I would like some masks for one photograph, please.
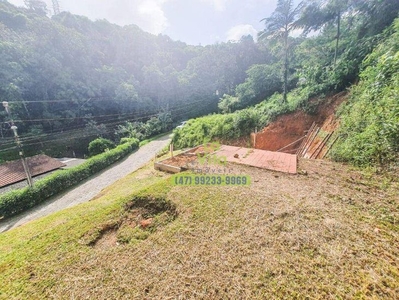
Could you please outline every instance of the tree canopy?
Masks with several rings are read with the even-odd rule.
[[[24,144],[30,144],[34,136],[55,136],[59,133],[89,127],[94,123],[105,128],[102,132],[113,135],[118,126],[127,122],[145,122],[164,112],[168,112],[175,123],[181,120],[217,111],[219,97],[216,93],[232,93],[237,85],[245,81],[247,69],[252,65],[266,63],[270,60],[269,50],[258,46],[251,37],[245,37],[240,41],[204,46],[193,46],[173,40],[164,35],[156,36],[143,31],[135,25],[120,27],[105,20],[91,21],[85,17],[63,12],[50,18],[44,12],[45,6],[43,1],[26,1],[27,8],[18,8],[6,2],[0,2],[0,102],[8,101],[21,136],[28,138]],[[9,118],[1,108],[0,116],[2,144],[5,148],[12,146],[12,133],[9,129]]]
[[[73,140],[83,140],[85,145],[78,147],[86,149],[89,141],[97,137],[114,139],[139,136],[143,138],[169,129],[182,120],[217,112],[228,113],[261,103],[257,111],[243,112],[235,119],[230,119],[236,132],[247,132],[249,128],[237,129],[246,124],[263,125],[277,114],[289,110],[313,96],[344,90],[359,80],[362,62],[384,38],[384,32],[398,15],[399,2],[395,0],[305,0],[296,6],[292,0],[279,0],[274,14],[262,20],[266,28],[260,33],[257,42],[252,36],[243,36],[240,41],[203,46],[188,45],[161,34],[156,36],[145,32],[135,25],[121,27],[104,20],[91,21],[85,17],[65,12],[48,17],[44,1],[26,1],[26,8],[18,8],[5,1],[0,1],[0,102],[8,101],[23,143],[34,151],[47,151],[62,142],[71,144]],[[0,109],[0,155],[14,147],[10,125],[10,116]],[[228,136],[237,136],[226,132],[223,128],[219,130]]]

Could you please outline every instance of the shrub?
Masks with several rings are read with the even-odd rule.
[[[399,19],[394,24],[395,32],[369,55],[363,64],[363,70],[360,75],[359,85],[352,87],[349,102],[340,109],[340,118],[341,126],[338,133],[340,138],[335,145],[331,154],[334,159],[340,161],[346,161],[361,166],[373,166],[387,167],[396,163],[398,159],[399,145],[399,104],[397,95],[399,95]]]
[[[113,149],[115,146],[115,144],[111,141],[107,139],[103,138],[98,138],[89,143],[88,149],[89,153],[90,156],[94,156],[104,152],[108,149]]]
[[[277,93],[256,106],[237,111],[233,113],[225,114],[215,114],[191,120],[182,128],[174,130],[173,142],[176,148],[191,147],[203,144],[215,140],[224,140],[235,139],[247,136],[256,128],[261,129],[276,118],[279,115],[294,111],[308,100],[308,91],[303,91],[298,89],[288,93],[288,103],[282,103],[282,95]]]
[[[135,141],[139,139],[131,138],[121,138],[119,144],[120,145],[121,145],[134,142]]]
[[[9,217],[24,211],[65,190],[68,188],[77,184],[122,158],[138,147],[139,143],[138,139],[131,139],[130,142],[120,145],[114,149],[91,158],[81,165],[67,170],[60,170],[37,182],[35,184],[32,188],[25,188],[13,191],[0,196],[0,219]]]
[[[167,131],[171,129],[172,123],[172,118],[170,112],[163,112],[154,117],[151,118],[144,123],[142,122],[126,122],[122,125],[118,125],[118,129],[114,132],[120,137],[136,138],[140,140],[140,141],[150,137]]]

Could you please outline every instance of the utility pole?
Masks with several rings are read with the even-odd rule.
[[[19,155],[20,155],[23,166],[26,176],[29,187],[32,187],[33,185],[32,177],[30,172],[29,167],[23,153],[23,149],[17,132],[17,126],[15,126],[14,121],[13,121],[10,109],[8,105],[8,102],[4,101],[2,103],[4,107],[10,118],[11,126],[12,124],[11,128],[13,131],[16,144],[19,151]]]

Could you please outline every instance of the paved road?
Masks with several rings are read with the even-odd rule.
[[[153,159],[155,154],[164,148],[170,141],[170,136],[164,136],[144,146],[124,160],[116,164],[112,167],[101,173],[92,177],[87,181],[64,194],[56,196],[21,214],[6,220],[0,221],[0,233],[22,225],[28,222],[78,204],[89,201],[103,189],[120,179],[135,171]]]

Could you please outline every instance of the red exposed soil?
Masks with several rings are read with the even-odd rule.
[[[263,131],[256,134],[256,138],[254,148],[272,151],[277,151],[285,147],[287,147],[281,152],[294,153],[300,145],[302,141],[301,138],[305,136],[312,125],[314,123],[321,128],[321,132],[332,133],[338,126],[338,121],[335,116],[335,112],[342,102],[346,100],[346,93],[344,92],[322,100],[324,101],[318,107],[315,114],[309,114],[301,110],[285,115],[280,116],[273,122],[263,129]],[[309,149],[309,151],[315,151],[317,147],[321,142],[324,137],[316,137]],[[310,103],[315,105],[317,100],[310,100]],[[252,141],[254,144],[255,134],[252,134]]]
[[[219,142],[220,144],[232,146],[239,147],[247,147],[247,148],[251,146],[251,141],[246,135],[245,137],[237,138],[238,139],[226,140],[223,139],[219,140]]]

